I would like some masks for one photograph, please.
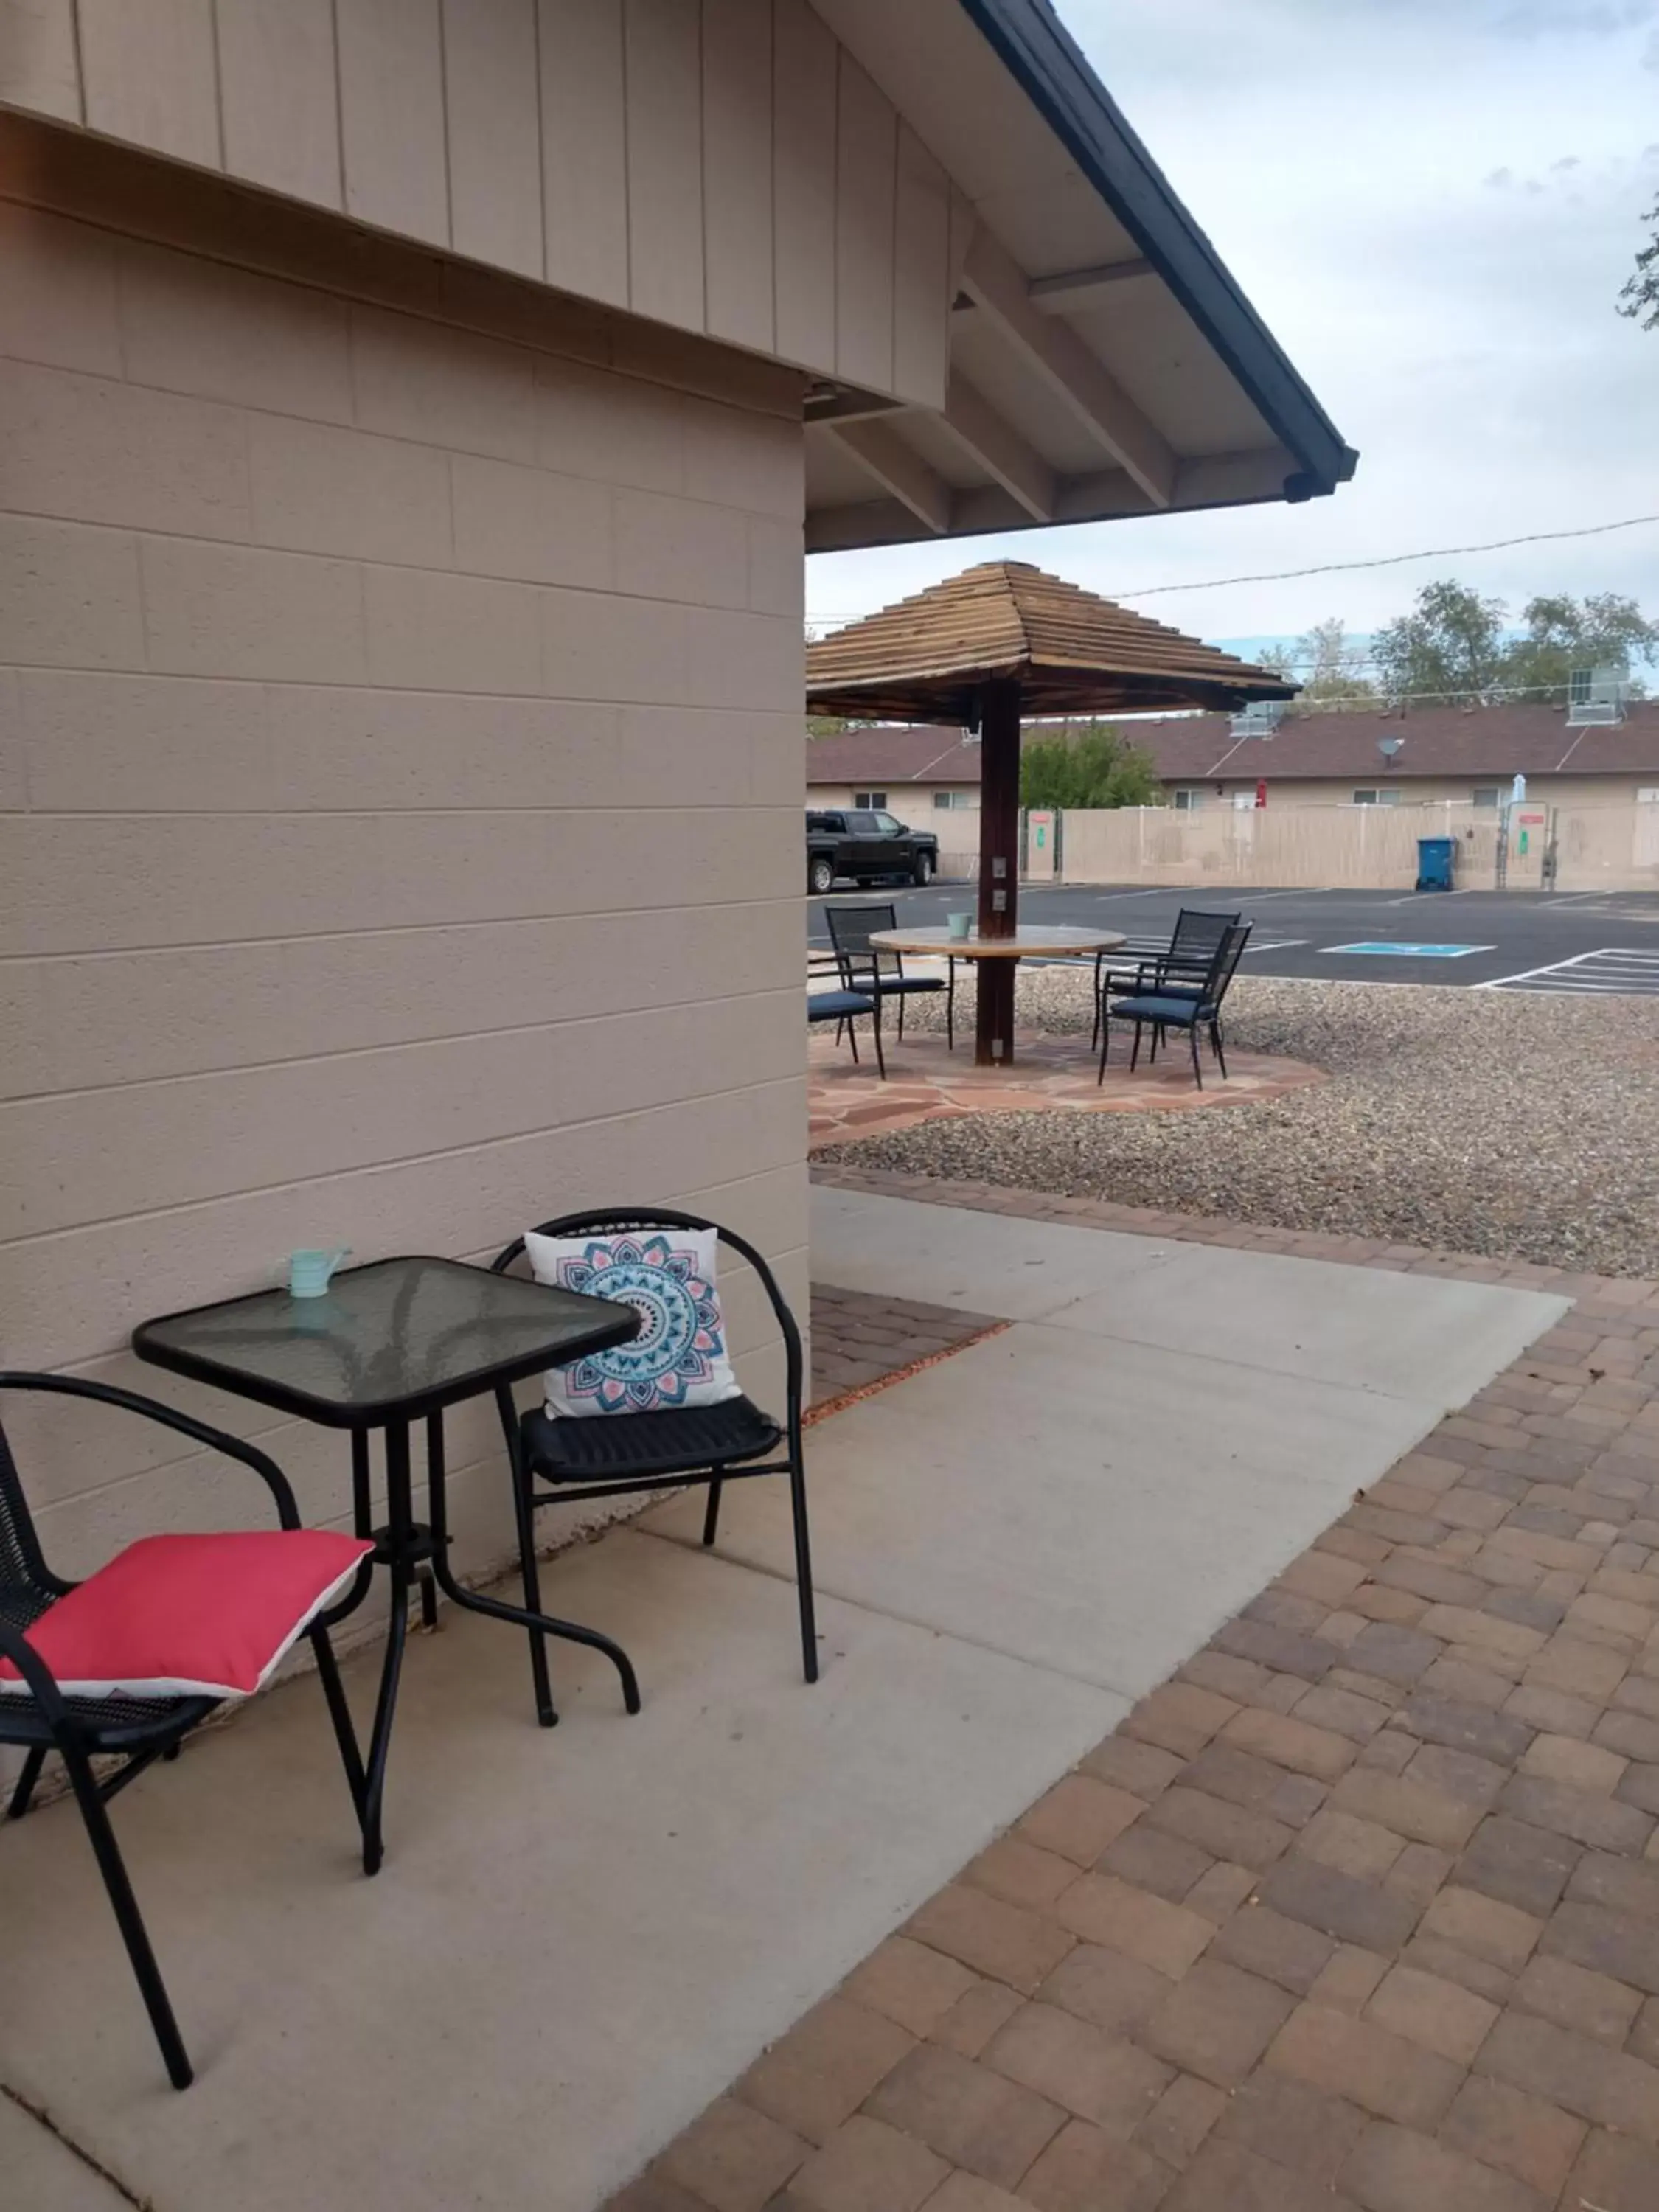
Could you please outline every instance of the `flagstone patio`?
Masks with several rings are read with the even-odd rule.
[[[1182,1041],[1165,1048],[1154,1066],[1146,1053],[1131,1073],[1127,1036],[1115,1040],[1103,1083],[1097,1083],[1097,1065],[1085,1037],[1018,1030],[1012,1067],[975,1066],[970,1036],[959,1032],[954,1053],[939,1031],[909,1029],[901,1041],[890,1025],[883,1035],[888,1074],[881,1079],[866,1036],[860,1039],[859,1063],[821,1027],[811,1038],[809,1055],[810,1142],[814,1148],[973,1114],[1056,1110],[1083,1112],[1187,1112],[1277,1098],[1327,1079],[1324,1071],[1306,1063],[1230,1048],[1224,1080],[1206,1051],[1203,1089],[1196,1087]]]

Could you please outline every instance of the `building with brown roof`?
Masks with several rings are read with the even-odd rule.
[[[1298,805],[1401,805],[1448,802],[1496,807],[1518,773],[1527,777],[1529,796],[1569,809],[1659,799],[1659,702],[1637,702],[1614,724],[1572,726],[1565,708],[1526,702],[1396,711],[1287,714],[1270,736],[1241,734],[1243,718],[1209,714],[1122,721],[1118,726],[1151,757],[1170,805],[1188,809],[1254,805],[1261,782],[1269,799]],[[812,805],[881,805],[915,818],[978,805],[979,747],[962,733],[934,726],[880,726],[852,729],[808,742],[806,781]],[[1025,741],[1054,735],[1066,725],[1028,725]]]

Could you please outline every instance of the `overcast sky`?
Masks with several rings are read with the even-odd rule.
[[[1329,500],[816,557],[808,563],[808,615],[844,619],[989,556],[1030,558],[1101,592],[1309,565],[1659,513],[1659,337],[1613,312],[1643,234],[1638,216],[1659,196],[1659,0],[1059,0],[1060,12],[1135,128],[1361,460],[1357,477]],[[1401,611],[1420,583],[1447,572],[1518,605],[1537,590],[1620,590],[1659,616],[1659,525],[1611,536],[1377,571],[1171,594],[1135,604],[1211,638],[1293,634],[1333,613],[1367,631]]]

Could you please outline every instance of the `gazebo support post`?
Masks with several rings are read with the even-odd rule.
[[[1016,932],[1018,890],[1018,805],[1022,692],[1018,680],[1003,679],[985,683],[980,693],[981,775],[978,934],[986,940],[1012,938]],[[975,1065],[1007,1065],[1012,1059],[1016,959],[1011,957],[976,962]]]

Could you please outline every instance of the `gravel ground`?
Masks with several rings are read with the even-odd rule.
[[[1279,1101],[1189,1113],[986,1115],[863,1140],[822,1155],[856,1164],[1227,1218],[1261,1225],[1342,1232],[1613,1274],[1659,1277],[1659,1000],[1263,980],[1239,981],[1229,1001],[1228,1038],[1249,1049],[1291,1056],[1331,1071],[1332,1081]],[[1062,969],[1026,971],[1018,983],[1022,1018],[1054,1032],[1089,1029],[1088,981]],[[943,1026],[937,1006],[921,1000],[907,1012],[907,1022]]]

